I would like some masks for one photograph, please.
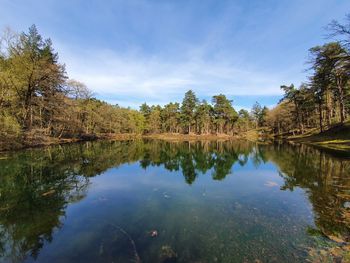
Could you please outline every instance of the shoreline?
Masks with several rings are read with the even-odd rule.
[[[74,143],[94,141],[103,140],[126,140],[130,139],[141,138],[141,135],[135,134],[121,134],[111,135],[104,134],[102,135],[92,135],[84,136],[76,138],[60,138],[45,136],[38,138],[26,140],[24,139],[19,140],[15,140],[11,143],[6,143],[0,140],[0,153],[30,149],[41,148],[58,145],[62,145]]]
[[[239,139],[247,139],[240,136],[235,135],[219,134],[205,134],[201,135],[195,134],[188,134],[163,133],[159,134],[107,134],[95,135],[83,136],[79,138],[65,138],[61,139],[53,137],[45,136],[39,138],[31,139],[14,140],[10,143],[6,143],[0,140],[0,153],[3,153],[28,149],[41,148],[58,145],[62,145],[66,144],[82,142],[95,141],[103,140],[118,141],[140,139],[153,139],[169,141],[189,141],[212,140],[218,140],[223,141]]]
[[[238,139],[240,138],[236,135],[218,134],[204,134],[200,135],[198,134],[189,134],[169,133],[162,133],[158,134],[149,134],[141,135],[141,138],[148,139],[155,139],[169,141],[187,141],[206,140],[227,140]]]
[[[141,139],[153,139],[173,142],[190,141],[215,141],[244,140],[255,142],[277,141],[280,140],[290,143],[304,144],[328,150],[347,152],[350,152],[350,125],[346,125],[344,131],[344,127],[335,135],[333,130],[329,130],[322,133],[312,132],[294,136],[280,137],[263,137],[259,135],[257,130],[252,130],[238,134],[231,135],[225,134],[191,134],[169,133],[145,134],[136,134],[132,133],[114,134],[85,135],[75,138],[58,138],[47,136],[36,136],[14,140],[10,143],[5,143],[4,141],[0,141],[0,153],[3,153],[28,149],[41,148],[57,145],[61,145],[73,143],[104,140],[117,141]]]
[[[350,152],[350,121],[341,125],[336,125],[322,132],[316,129],[312,130],[300,135],[290,136],[285,139],[291,142],[297,143],[301,143],[321,148],[331,150],[346,152]]]
[[[335,151],[350,152],[350,140],[338,140],[336,139],[332,140],[316,141],[310,138],[310,139],[305,138],[301,139],[290,139],[286,140],[291,143],[297,143],[309,145],[315,147],[322,149]]]

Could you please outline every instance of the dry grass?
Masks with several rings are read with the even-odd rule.
[[[117,141],[126,140],[131,140],[144,138],[153,139],[157,139],[169,141],[189,141],[212,140],[218,140],[222,141],[240,139],[246,139],[252,141],[257,141],[261,139],[261,131],[257,130],[252,130],[240,133],[235,135],[219,134],[202,134],[204,135],[192,134],[166,133],[141,135],[142,134],[109,134],[89,135],[85,135],[75,138],[58,138],[49,136],[39,131],[32,131],[31,133],[27,133],[22,138],[18,138],[18,141],[13,140],[9,143],[8,140],[0,140],[0,152],[23,149],[26,148],[42,147],[59,144],[74,143],[74,142],[98,140],[113,140]]]
[[[163,133],[161,134],[151,134],[141,136],[144,138],[157,139],[171,141],[183,141],[204,140],[228,140],[232,139],[237,138],[237,136],[222,134],[205,134],[201,135],[193,134],[188,134],[168,133]]]

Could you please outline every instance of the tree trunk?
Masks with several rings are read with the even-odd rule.
[[[341,124],[343,124],[345,120],[345,114],[344,97],[344,92],[341,78],[337,78],[337,84],[339,95],[339,102],[340,120]]]
[[[319,121],[320,131],[323,132],[323,121],[322,112],[322,108],[321,101],[318,106],[319,106]]]
[[[330,101],[331,103],[330,97],[330,93],[328,90],[326,93],[326,113],[327,127],[329,128],[331,124],[331,110]]]

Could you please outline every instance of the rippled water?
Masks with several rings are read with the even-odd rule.
[[[345,262],[349,261],[350,191],[350,163],[347,156],[330,154],[310,147],[281,144],[261,145],[245,141],[211,142],[173,142],[137,140],[117,142],[91,142],[9,153],[0,155],[0,261],[9,262],[230,262],[331,262]]]

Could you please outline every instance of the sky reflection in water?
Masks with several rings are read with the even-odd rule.
[[[260,145],[244,141],[226,142],[172,142],[136,140],[138,141],[83,143],[10,153],[0,157],[0,260],[7,262],[129,262],[139,257],[143,262],[253,262],[257,260],[272,262],[293,262],[337,257],[346,259],[350,223],[348,205],[350,185],[349,160],[340,156],[336,157],[309,147],[280,144]],[[155,229],[158,235],[150,237]]]

